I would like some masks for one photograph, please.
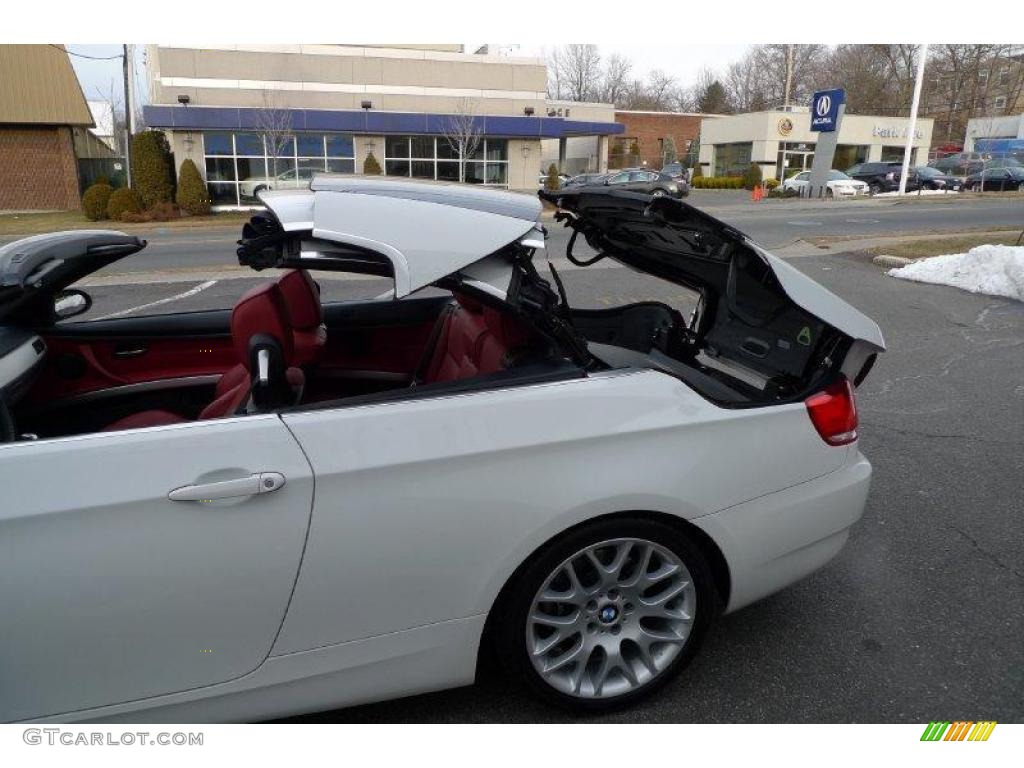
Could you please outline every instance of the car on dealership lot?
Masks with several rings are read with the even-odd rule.
[[[246,179],[239,182],[239,190],[241,197],[249,199],[256,199],[261,192],[268,190],[291,189],[305,189],[309,187],[315,174],[320,171],[305,167],[292,168],[269,178],[261,176]]]
[[[868,190],[872,195],[899,190],[902,167],[902,161],[882,161],[878,162],[866,162],[847,170],[849,177],[867,184]],[[916,182],[912,176],[907,179],[907,190],[917,190]]]
[[[470,684],[481,658],[496,658],[510,677],[551,702],[588,711],[625,705],[650,694],[684,670],[716,614],[745,607],[820,568],[840,551],[864,509],[872,468],[859,450],[855,394],[885,343],[875,322],[734,228],[678,200],[598,186],[539,193],[597,254],[578,255],[572,237],[566,259],[581,267],[607,260],[667,282],[695,300],[692,313],[656,300],[598,309],[574,308],[555,269],[541,275],[546,234],[537,197],[457,185],[324,174],[307,190],[264,192],[265,208],[244,225],[236,256],[242,265],[271,274],[229,309],[83,320],[93,300],[76,282],[146,247],[137,236],[102,229],[44,234],[0,246],[0,610],[0,721],[204,721],[264,719]],[[347,274],[382,277],[393,285],[388,298],[323,304],[314,278]]]
[[[957,177],[946,174],[936,168],[929,166],[914,166],[907,181],[915,181],[914,186],[918,189],[940,190],[956,192],[961,191],[963,184],[962,180]]]
[[[666,174],[641,168],[631,168],[611,172],[596,184],[634,192],[642,193],[658,197],[665,196],[680,198],[689,195],[689,185],[684,181],[678,181]]]
[[[826,197],[849,197],[868,193],[868,186],[865,182],[857,180],[838,170],[830,170],[826,184]],[[811,171],[803,171],[785,180],[782,185],[783,190],[792,190],[806,195],[810,185]]]
[[[975,173],[965,179],[964,188],[971,191],[1009,191],[1018,190],[1024,192],[1024,167],[1020,166],[1006,165],[1006,166],[987,169]]]
[[[563,187],[571,187],[584,186],[594,184],[600,184],[608,174],[606,173],[583,173],[571,177],[564,183]]]
[[[965,181],[967,177],[992,169],[1008,167],[1022,167],[1021,161],[1011,154],[996,156],[987,153],[975,152],[962,152],[930,162],[929,166],[947,175]]]

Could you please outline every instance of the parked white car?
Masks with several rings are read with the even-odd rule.
[[[248,178],[239,182],[239,190],[242,198],[251,198],[256,199],[260,193],[266,190],[305,189],[309,188],[313,178],[317,172],[308,168],[292,168],[271,178],[259,177]]]
[[[857,180],[838,170],[830,170],[826,185],[826,196],[849,197],[868,193],[868,184]],[[810,183],[811,171],[803,171],[784,181],[781,187],[785,190],[793,190],[807,195],[807,188]]]
[[[545,245],[538,198],[493,190],[368,178],[323,176],[307,191],[264,193],[268,209],[245,226],[237,258],[255,269],[283,268],[228,310],[67,322],[92,302],[69,285],[146,245],[133,236],[103,230],[45,234],[0,247],[0,616],[0,721],[233,721],[266,719],[473,683],[480,651],[495,654],[511,678],[555,703],[584,710],[620,706],[646,696],[684,670],[714,617],[765,597],[823,566],[840,551],[863,511],[872,469],[858,449],[854,391],[885,344],[876,323],[731,227],[680,201],[602,188],[542,193],[603,258],[665,279],[701,296],[692,317],[654,300],[601,310],[574,310],[532,260]],[[358,272],[392,278],[395,300],[320,303],[313,274]],[[449,294],[414,296],[431,285]]]

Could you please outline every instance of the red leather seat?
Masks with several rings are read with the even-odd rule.
[[[245,404],[250,395],[252,378],[250,369],[250,342],[257,334],[274,337],[281,350],[286,366],[293,365],[295,350],[289,317],[281,290],[276,283],[264,283],[250,290],[236,303],[231,316],[231,332],[238,364],[223,374],[216,385],[214,400],[201,411],[199,419],[218,418],[234,414]],[[189,420],[177,414],[161,410],[147,410],[127,416],[106,427],[104,431],[118,430],[181,423]],[[301,386],[301,371],[287,371],[289,385]]]
[[[296,269],[288,271],[278,279],[277,284],[282,294],[290,322],[295,351],[292,364],[296,366],[304,366],[317,362],[321,357],[327,338],[319,289],[307,270]]]
[[[510,352],[529,343],[532,336],[530,330],[516,318],[493,309],[470,297],[459,294],[456,298],[456,305],[442,317],[443,325],[437,338],[430,362],[425,369],[422,383],[450,381],[497,372],[508,367]]]

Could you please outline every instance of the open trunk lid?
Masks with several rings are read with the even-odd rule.
[[[738,230],[681,201],[615,190],[585,189],[540,192],[542,198],[555,203],[563,213],[559,216],[597,251],[626,266],[698,291],[703,299],[689,331],[695,354],[737,373],[745,371],[763,379],[780,396],[799,393],[830,372],[840,371],[857,384],[866,374],[877,353],[885,349],[884,337],[876,323],[852,306],[781,259],[770,254]]]

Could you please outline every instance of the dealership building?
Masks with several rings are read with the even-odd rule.
[[[761,165],[763,179],[780,179],[811,167],[818,134],[810,130],[810,109],[805,107],[791,107],[784,109],[710,118],[701,120],[699,160],[703,176],[739,176],[753,164]],[[841,123],[832,167],[843,171],[859,162],[902,160],[909,130],[908,118],[846,114]],[[918,118],[914,135],[912,165],[927,165],[934,121],[930,118]]]
[[[583,137],[597,141],[596,157],[606,159],[609,139],[624,129],[613,121],[611,107],[549,103],[545,97],[547,73],[544,59],[502,55],[485,46],[475,53],[465,53],[459,45],[376,46],[316,45],[247,45],[210,47],[148,46],[149,105],[144,110],[147,125],[167,132],[177,165],[189,157],[204,173],[214,206],[251,205],[263,179],[275,186],[299,186],[314,172],[362,173],[371,153],[387,175],[447,181],[460,180],[459,143],[451,140],[453,134],[475,133],[480,139],[470,156],[462,158],[464,181],[502,188],[536,191],[543,160],[542,145],[555,146],[559,157],[565,159],[570,140]]]

